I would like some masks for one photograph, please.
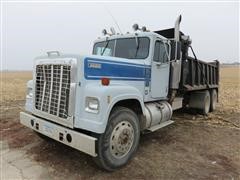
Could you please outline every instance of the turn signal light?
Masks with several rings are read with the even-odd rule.
[[[102,78],[101,81],[102,85],[107,86],[110,84],[110,79],[108,78]]]

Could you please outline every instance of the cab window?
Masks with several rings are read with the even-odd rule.
[[[114,46],[115,43],[114,40],[108,40],[110,41],[106,41],[97,43],[94,45],[93,54],[98,55],[109,56],[113,56]]]
[[[150,40],[146,37],[135,37],[133,38],[125,38],[117,39],[116,44],[115,56],[118,57],[130,59],[144,59],[148,57]]]
[[[123,58],[132,59],[145,59],[147,58],[149,54],[150,40],[148,37],[132,37],[128,38],[121,38],[113,40],[109,40],[95,43],[93,50],[93,53],[94,55],[111,56]]]
[[[168,56],[169,48],[168,44],[165,43],[161,41],[157,41],[155,42],[154,55],[153,60],[156,62],[164,63],[168,62]]]

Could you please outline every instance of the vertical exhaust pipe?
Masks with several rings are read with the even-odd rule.
[[[175,57],[174,59],[175,61],[179,59],[178,56],[178,47],[179,49],[178,45],[179,46],[178,42],[180,41],[180,29],[181,15],[178,15],[180,16],[176,19],[175,23],[174,32],[175,48]]]
[[[181,15],[180,15],[175,22],[174,34],[174,38],[176,42],[180,40],[180,27],[181,17],[182,19]]]
[[[181,74],[181,49],[180,36],[180,29],[181,15],[176,19],[175,23],[174,32],[174,41],[176,42],[172,42],[175,44],[172,44],[173,50],[174,55],[175,53],[175,57],[172,58],[171,67],[170,82],[170,86],[169,101],[171,105],[176,95],[177,91],[178,87],[179,89],[179,85]]]

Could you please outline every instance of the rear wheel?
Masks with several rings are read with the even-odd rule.
[[[208,90],[204,90],[206,91],[197,91],[192,93],[190,97],[189,106],[189,107],[198,109],[200,114],[207,115],[210,109],[210,104],[211,100],[210,99],[210,94]]]
[[[214,111],[216,109],[217,99],[217,93],[216,89],[213,89],[212,91],[211,89],[210,96],[211,101],[210,106],[210,112]]]
[[[211,103],[209,91],[205,91],[205,93],[203,95],[203,103],[202,101],[203,105],[203,106],[201,110],[200,111],[201,114],[206,115],[209,113],[210,107],[210,101]]]
[[[97,165],[106,170],[111,171],[126,165],[133,156],[137,149],[139,143],[140,135],[140,128],[138,118],[136,114],[131,110],[127,108],[123,107],[116,107],[111,114],[109,120],[105,133],[99,135],[98,139],[97,148],[97,152],[98,156],[94,158]]]

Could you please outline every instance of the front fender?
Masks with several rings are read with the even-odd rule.
[[[101,84],[97,83],[92,83],[85,86],[83,100],[85,101],[81,104],[84,104],[81,109],[77,108],[76,111],[75,127],[76,127],[88,130],[93,132],[100,133],[104,133],[105,130],[107,125],[109,116],[112,109],[116,103],[122,100],[133,99],[138,100],[141,105],[142,111],[145,116],[145,110],[144,105],[143,96],[140,91],[136,88],[135,87],[118,84],[115,84],[107,86],[102,86]],[[99,101],[99,112],[96,114],[85,111],[85,102],[86,97],[94,97],[98,99]]]
[[[29,112],[32,112],[33,110],[33,105],[34,107],[33,100],[33,80],[29,80],[27,83],[27,92],[25,104],[25,110]]]

